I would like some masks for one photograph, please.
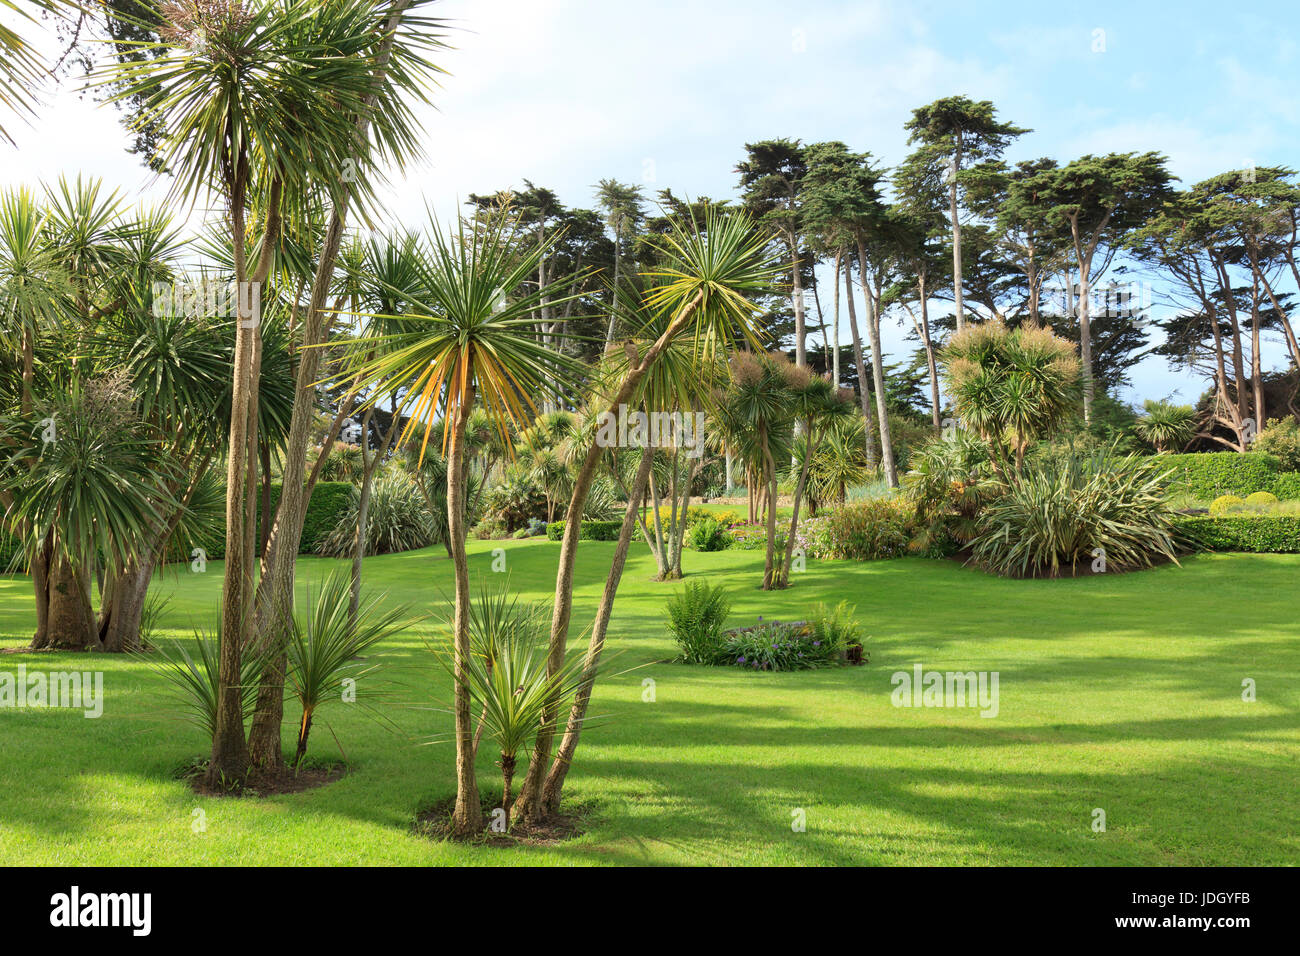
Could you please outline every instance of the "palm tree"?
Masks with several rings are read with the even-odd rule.
[[[705,361],[713,360],[739,336],[754,345],[760,344],[755,318],[759,311],[752,298],[769,291],[780,267],[765,254],[766,242],[746,215],[718,209],[710,203],[699,213],[689,207],[686,216],[675,216],[668,220],[666,233],[652,240],[662,262],[641,274],[649,286],[644,298],[646,306],[671,316],[659,337],[632,361],[621,381],[609,389],[604,412],[612,415],[634,398],[636,390],[670,343],[680,335],[690,335],[696,352]],[[564,663],[573,599],[574,573],[581,522],[568,521],[562,539],[548,648],[548,675],[558,674]],[[520,797],[524,819],[536,820],[557,803],[567,763],[546,779],[551,753],[553,715],[548,712],[538,735]],[[592,437],[574,482],[567,514],[581,514],[605,450]],[[543,801],[543,786],[550,795]]]
[[[227,458],[226,552],[220,652],[221,704],[207,780],[243,780],[251,762],[239,702],[240,648],[256,637],[253,611],[257,462],[258,383],[263,345],[253,301],[272,273],[284,214],[303,205],[320,189],[346,210],[347,196],[370,196],[370,170],[378,152],[410,152],[414,139],[410,114],[394,109],[393,88],[410,84],[376,82],[377,60],[387,63],[392,43],[388,5],[369,0],[323,0],[309,5],[286,0],[257,0],[244,4],[212,4],[186,0],[168,6],[160,41],[130,44],[158,55],[112,64],[94,78],[117,98],[143,101],[143,120],[161,133],[161,163],[176,171],[175,192],[192,200],[216,190],[222,197],[232,243],[234,279],[240,292],[234,358],[231,425]],[[342,229],[336,214],[329,265],[325,283],[314,283],[309,322],[320,311]],[[378,115],[378,149],[372,149],[367,124]],[[289,493],[301,486],[301,476],[286,472],[284,486]],[[254,229],[247,223],[250,205],[261,211]],[[285,462],[294,462],[296,449],[290,448]]]
[[[848,488],[865,483],[875,471],[863,448],[863,434],[867,427],[864,419],[855,415],[834,418],[823,434],[821,445],[813,458],[808,480],[817,501],[842,504],[846,501]]]
[[[90,603],[92,558],[97,552],[113,565],[123,565],[139,557],[164,511],[177,505],[164,488],[173,466],[161,453],[158,442],[144,435],[125,375],[117,375],[83,385],[74,378],[68,387],[57,387],[51,399],[36,405],[36,417],[55,431],[47,441],[43,427],[32,417],[20,416],[7,422],[0,443],[16,450],[2,466],[11,501],[6,518],[11,525],[22,530],[30,559],[43,551],[49,558],[48,587],[65,595],[62,601],[51,602],[45,635],[38,632],[33,646],[96,650],[102,648]]]
[[[776,562],[777,472],[776,460],[789,458],[789,439],[795,411],[789,370],[793,369],[786,357],[777,352],[767,355],[739,351],[731,360],[731,380],[721,404],[732,436],[752,436],[746,457],[755,465],[765,490],[767,537],[763,583],[764,591],[779,586]]]
[[[494,593],[485,587],[471,609],[472,653],[463,674],[467,692],[481,704],[479,725],[475,738],[475,750],[483,736],[493,742],[499,754],[502,777],[502,806],[508,828],[513,801],[512,786],[519,754],[536,735],[546,712],[556,713],[574,694],[582,681],[577,660],[568,662],[555,676],[547,673],[544,652],[545,621],[535,606],[520,603],[503,588]]]
[[[945,379],[956,410],[965,427],[977,433],[988,447],[992,465],[1004,481],[1018,480],[1029,443],[1058,427],[1077,406],[1082,366],[1073,345],[1046,329],[1026,326],[1010,329],[998,319],[968,327],[951,338],[943,353]]]
[[[482,828],[475,774],[466,669],[469,665],[469,574],[465,546],[465,468],[469,419],[477,406],[489,412],[501,436],[508,435],[510,422],[520,423],[535,414],[532,399],[554,382],[566,382],[575,366],[571,360],[548,350],[538,340],[532,314],[544,299],[553,304],[566,302],[564,283],[536,287],[529,281],[556,241],[524,242],[507,232],[507,217],[499,216],[468,229],[462,219],[454,236],[447,235],[435,220],[429,225],[430,242],[418,258],[418,292],[408,304],[408,314],[388,317],[400,322],[400,330],[370,339],[376,354],[357,374],[359,386],[389,392],[404,388],[412,397],[412,417],[402,440],[423,421],[422,453],[427,446],[436,413],[448,424],[443,430],[443,452],[447,462],[448,537],[455,574],[455,608],[453,629],[457,755],[457,799],[452,825],[458,834],[469,834]]]
[[[1197,422],[1196,412],[1191,406],[1175,405],[1168,402],[1147,400],[1144,404],[1145,414],[1136,421],[1135,430],[1140,437],[1154,445],[1158,453],[1164,453],[1171,448],[1185,444],[1195,431]]]
[[[341,698],[345,679],[355,679],[374,670],[377,664],[358,669],[355,663],[369,648],[408,627],[413,621],[403,621],[406,608],[381,609],[382,595],[367,595],[360,607],[353,607],[349,579],[336,571],[323,580],[314,600],[309,588],[304,613],[296,615],[289,643],[289,685],[302,710],[294,761],[295,770],[305,755],[314,716],[323,704]]]
[[[49,73],[38,54],[24,37],[10,26],[0,23],[0,107],[20,115],[34,113],[33,91]],[[36,24],[36,18],[14,0],[0,0],[0,10],[16,15],[28,23]],[[59,0],[28,0],[28,5],[42,11],[61,13]],[[4,125],[0,123],[0,137],[12,144],[13,140]]]
[[[684,461],[681,442],[667,450],[644,449],[641,456],[655,461],[646,473],[652,509],[650,521],[638,523],[657,563],[657,580],[676,580],[682,576],[681,558],[691,483],[706,460],[703,455],[704,434],[691,435],[702,454]],[[713,393],[722,373],[721,362],[698,355],[692,343],[681,338],[670,341],[654,365],[641,380],[630,407],[650,413],[675,413],[685,418],[712,406]],[[607,350],[593,398],[599,404],[604,391],[621,381],[635,357],[660,337],[672,315],[646,306],[643,292],[624,288],[614,296],[619,325],[629,331],[628,340],[636,349]],[[668,521],[666,529],[661,514],[665,491],[668,502]]]
[[[839,389],[827,378],[811,374],[806,368],[794,367],[789,374],[791,389],[791,410],[796,421],[801,426],[803,453],[792,503],[792,515],[783,559],[780,564],[777,588],[788,587],[802,500],[807,486],[810,471],[821,447],[822,438],[835,422],[851,413],[853,408],[851,393]]]
[[[37,327],[44,316],[51,316],[64,309],[63,302],[68,283],[55,250],[51,246],[46,226],[47,213],[28,189],[20,188],[5,191],[0,197],[0,341],[22,354],[22,388],[21,407],[24,414],[31,412]]]

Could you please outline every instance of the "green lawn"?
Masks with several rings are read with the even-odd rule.
[[[1206,556],[1145,573],[1051,582],[998,580],[955,564],[914,559],[868,563],[813,562],[786,593],[759,592],[762,552],[687,553],[686,569],[730,586],[736,625],[761,616],[795,619],[820,599],[855,601],[872,659],[868,667],[778,675],[676,665],[662,625],[665,596],[680,585],[653,583],[650,555],[639,545],[624,580],[611,631],[612,660],[592,709],[606,718],[587,732],[567,792],[594,807],[586,835],[558,847],[502,849],[434,842],[411,833],[416,810],[453,792],[451,745],[421,743],[449,729],[449,681],[426,648],[438,629],[432,620],[379,651],[402,702],[384,706],[400,733],[341,703],[320,713],[313,736],[313,754],[338,757],[328,721],[352,764],[348,777],[314,791],[259,800],[201,799],[172,777],[173,768],[206,750],[198,730],[168,718],[163,680],[138,659],[62,655],[0,655],[0,670],[103,668],[107,695],[104,717],[92,721],[70,711],[0,710],[0,864],[509,864],[513,863],[896,864],[1276,864],[1300,861],[1300,627],[1296,626],[1300,557],[1273,555]],[[916,663],[929,669],[1000,672],[1000,714],[989,720],[970,710],[894,708],[890,675]],[[440,548],[368,560],[366,583],[436,613],[450,587],[449,564]],[[214,562],[203,575],[168,571],[154,586],[172,597],[164,623],[177,638],[215,618],[222,567]],[[507,548],[513,586],[538,598],[549,597],[559,544],[535,541],[470,542],[474,575],[488,574],[492,547]],[[0,577],[0,643],[24,644],[33,626],[29,581]],[[578,624],[589,621],[613,545],[584,542],[579,559]],[[299,585],[316,579],[332,561],[302,559]],[[485,753],[479,779],[495,785],[497,768]],[[1242,702],[1242,679],[1257,681],[1258,701]],[[791,832],[792,810],[806,811],[807,832]],[[1091,829],[1094,807],[1107,812],[1107,832]],[[656,701],[642,702],[642,680],[655,680]],[[207,830],[193,832],[201,808]]]

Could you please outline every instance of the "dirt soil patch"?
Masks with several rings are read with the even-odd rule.
[[[347,773],[347,767],[340,763],[303,767],[296,772],[288,766],[274,770],[254,770],[240,787],[210,787],[205,782],[206,761],[194,763],[182,769],[178,775],[188,780],[195,793],[205,796],[220,797],[263,797],[301,792],[328,784],[341,778]]]
[[[593,808],[579,804],[569,804],[573,812],[550,814],[537,825],[528,825],[512,820],[508,831],[493,830],[493,812],[500,809],[489,799],[480,799],[485,823],[484,829],[467,837],[458,837],[452,834],[451,821],[456,799],[452,797],[440,801],[420,811],[417,816],[414,828],[419,835],[441,840],[451,840],[495,847],[528,846],[552,846],[572,839],[584,833],[584,822],[591,814]],[[497,821],[502,818],[498,812]]]

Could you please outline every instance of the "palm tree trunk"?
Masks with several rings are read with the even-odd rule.
[[[556,577],[556,587],[547,663],[548,675],[553,677],[563,666],[572,607],[576,554],[579,543],[580,521],[566,521]],[[543,812],[541,791],[550,757],[557,714],[553,706],[544,711],[520,797],[522,819],[532,821],[540,818]],[[631,366],[605,411],[616,417],[620,405],[626,404],[641,381],[673,338],[681,332],[704,302],[702,291],[684,307],[635,366]],[[574,483],[568,513],[581,515],[599,464],[604,452],[593,437]]]
[[[605,350],[608,351],[612,343],[615,334],[617,293],[620,275],[620,237],[617,229],[615,229],[614,244],[613,279],[611,290],[611,301],[610,314],[605,339]]]
[[[590,700],[616,595],[624,569],[638,510],[644,498],[653,463],[653,455],[646,453],[642,456],[625,511],[619,537],[593,625],[585,660],[582,680],[572,704],[565,731],[553,763],[546,777],[542,795],[543,806],[549,812],[558,811],[564,783],[578,745]]]
[[[792,265],[792,302],[795,319],[795,330],[796,346],[795,365],[801,367],[806,366],[806,324],[801,269],[801,260],[797,232],[791,232],[789,237]]]
[[[363,469],[361,486],[358,496],[357,522],[354,535],[351,575],[351,588],[349,606],[349,622],[355,627],[359,605],[363,561],[365,556],[368,536],[368,513],[374,476],[380,455],[378,450],[370,458],[369,445],[370,425],[373,415],[373,406],[366,409],[362,425],[362,447]]]
[[[38,650],[48,646],[48,627],[50,600],[49,578],[51,569],[52,537],[48,532],[45,537],[36,547],[31,566],[35,596],[37,627],[30,645],[31,649]]]
[[[312,721],[312,712],[306,709],[301,718],[294,758],[294,766],[295,772],[300,765],[306,753]]]
[[[318,467],[304,483],[309,432],[316,415],[316,387],[321,349],[314,347],[325,340],[324,312],[351,201],[346,184],[333,208],[322,244],[303,326],[302,341],[289,434],[285,447],[281,497],[267,546],[256,598],[258,632],[268,644],[269,658],[259,688],[248,740],[249,754],[254,766],[279,767],[282,763],[281,727],[283,720],[283,693],[286,664],[286,627],[292,613],[296,561],[306,514],[306,505],[319,472]],[[394,0],[376,58],[375,83],[381,85],[387,72],[396,31],[412,0]],[[355,125],[359,139],[369,137],[370,117],[358,116]],[[375,95],[366,94],[366,106],[374,103]]]
[[[792,514],[789,533],[780,570],[778,588],[788,588],[801,503],[812,462],[821,438],[815,433],[812,418],[805,420],[805,433],[807,437],[804,459],[794,493]]]
[[[942,430],[938,372],[935,351],[928,320],[928,291],[926,287],[924,272],[918,281],[919,307],[921,316],[920,323],[920,331],[926,356],[932,403],[932,421],[937,433]]]
[[[251,318],[241,313],[237,322],[231,424],[228,451],[225,552],[215,729],[207,778],[209,787],[223,786],[229,782],[242,782],[248,771],[249,755],[244,729],[240,686],[241,650],[250,625],[251,609],[252,568],[247,565],[245,516],[247,499],[253,491],[248,482],[248,457],[250,401],[253,385],[256,328],[251,327]],[[236,273],[238,281],[245,281],[241,261]],[[242,236],[237,236],[237,248],[242,245]],[[236,228],[242,233],[241,216]]]
[[[33,641],[33,649],[59,649],[83,651],[100,649],[98,637],[87,587],[88,579],[85,574],[78,574],[78,568],[88,567],[88,563],[70,560],[55,546],[51,546],[46,579],[48,597],[43,636],[37,631],[41,642]]]
[[[465,676],[470,654],[469,616],[470,594],[466,544],[464,483],[462,479],[467,427],[473,400],[472,369],[466,369],[463,381],[468,383],[452,418],[452,431],[449,438],[447,499],[448,529],[455,575],[455,597],[453,631],[454,653],[454,709],[456,744],[457,795],[452,828],[457,835],[464,836],[481,831],[482,822],[475,768],[470,694]]]
[[[501,762],[503,787],[502,794],[502,807],[505,818],[505,825],[508,830],[510,823],[510,817],[513,801],[512,784],[516,766],[517,756],[501,753]]]
[[[660,512],[661,504],[661,499],[654,476],[652,471],[649,480],[652,526],[653,530],[651,549],[656,562],[657,573],[656,580],[661,581],[667,578],[669,570],[667,551]],[[646,447],[643,451],[643,457],[648,457],[653,461],[655,452],[653,448]]]
[[[765,421],[760,423],[758,428],[760,447],[762,451],[765,474],[764,478],[768,488],[767,514],[766,519],[767,533],[765,553],[765,564],[762,589],[771,590],[775,585],[774,570],[774,563],[776,543],[776,513],[777,491],[776,470],[774,460],[770,450],[767,425]]]

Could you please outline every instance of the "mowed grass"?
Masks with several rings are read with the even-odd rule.
[[[338,759],[340,744],[352,771],[340,781],[300,794],[241,800],[197,798],[172,772],[208,747],[199,730],[172,718],[164,679],[139,659],[65,654],[0,655],[0,670],[103,669],[106,709],[98,721],[60,710],[0,710],[0,862],[7,864],[950,864],[1282,864],[1300,861],[1300,557],[1273,555],[1203,556],[1149,572],[1058,581],[1005,581],[950,563],[912,559],[867,563],[813,562],[786,592],[760,592],[762,552],[687,553],[687,574],[723,583],[734,597],[733,624],[802,617],[819,601],[851,600],[868,639],[870,666],[788,674],[678,666],[663,626],[665,599],[682,585],[652,582],[653,562],[638,544],[622,585],[610,635],[611,658],[591,711],[603,718],[587,730],[566,793],[590,809],[585,834],[560,846],[496,848],[433,841],[411,832],[418,810],[454,793],[451,744],[422,744],[450,730],[449,680],[429,650],[442,628],[435,617],[377,649],[391,693],[380,705],[391,727],[342,702],[322,710],[312,734],[312,755]],[[999,671],[1000,712],[984,719],[976,709],[892,707],[890,674],[918,663],[935,670]],[[450,564],[440,548],[367,560],[366,584],[436,616],[450,589]],[[473,578],[491,576],[492,548],[505,547],[512,587],[535,599],[550,599],[559,544],[533,540],[470,543]],[[177,639],[215,621],[222,568],[214,562],[204,574],[168,570],[153,585],[170,598],[163,625]],[[613,545],[581,545],[573,642],[584,641]],[[25,644],[34,625],[30,582],[0,577],[0,642]],[[338,563],[305,557],[298,568],[300,589]],[[497,768],[486,746],[478,764],[484,789],[499,787]],[[1245,678],[1256,681],[1258,700],[1242,701]],[[1092,828],[1096,808],[1106,811],[1105,833]],[[796,810],[806,817],[806,832],[791,830]],[[364,678],[360,698],[379,689]]]

